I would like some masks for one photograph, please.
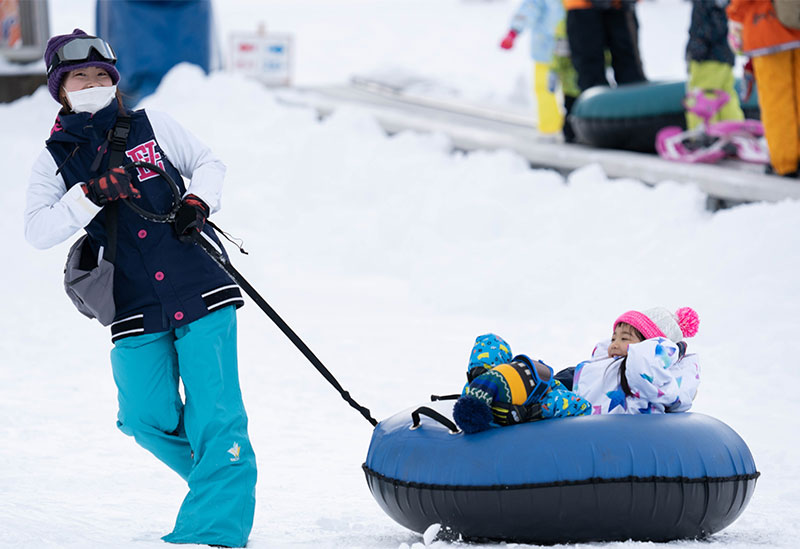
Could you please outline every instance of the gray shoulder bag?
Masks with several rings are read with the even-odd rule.
[[[105,221],[107,240],[107,250],[101,247],[97,257],[92,253],[88,240],[88,235],[84,234],[70,247],[64,272],[64,286],[67,294],[79,312],[91,319],[95,318],[105,327],[113,322],[116,312],[113,287],[114,277],[114,262],[116,254],[117,238],[118,201],[114,201],[105,206]],[[120,113],[112,134],[110,146],[109,167],[121,166],[124,159],[124,152],[130,127],[130,116]]]

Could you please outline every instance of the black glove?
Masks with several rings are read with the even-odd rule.
[[[208,205],[196,195],[188,194],[183,200],[176,214],[175,223],[175,229],[179,239],[184,242],[192,242],[192,232],[200,233],[210,212]]]
[[[99,206],[104,206],[107,202],[131,197],[137,198],[141,197],[140,191],[133,186],[130,176],[120,167],[116,167],[101,175],[88,181],[82,185],[85,194],[93,203]]]

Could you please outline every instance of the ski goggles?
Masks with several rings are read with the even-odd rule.
[[[64,45],[55,52],[48,67],[47,72],[48,77],[59,66],[65,63],[74,63],[89,60],[93,50],[104,61],[112,64],[116,63],[117,58],[111,46],[101,38],[93,37],[86,37],[84,38],[76,38]]]
[[[552,368],[540,361],[533,361],[527,356],[522,354],[514,357],[512,361],[511,365],[515,366],[523,380],[526,387],[527,395],[524,405],[530,405],[539,402],[548,390],[552,387],[554,379]]]

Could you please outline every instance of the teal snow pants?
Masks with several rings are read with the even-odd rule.
[[[117,341],[111,355],[113,374],[118,389],[119,411],[117,424],[121,431],[129,435],[188,482],[189,491],[180,509],[173,532],[162,538],[171,543],[213,544],[234,547],[245,547],[252,526],[255,506],[256,462],[247,431],[247,420],[238,380],[235,307],[229,305],[183,327],[168,331],[125,338]],[[179,394],[179,377],[184,383],[185,405]]]

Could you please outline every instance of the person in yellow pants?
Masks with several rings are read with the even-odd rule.
[[[687,93],[699,89],[711,92],[720,91],[727,93],[730,98],[720,109],[710,121],[714,122],[725,120],[743,120],[744,116],[734,84],[733,67],[735,57],[727,41],[728,20],[725,11],[728,0],[692,0],[692,11],[686,53],[686,57],[689,63],[689,79],[687,83]],[[702,123],[702,119],[696,114],[686,111],[687,129],[694,129]]]
[[[761,119],[764,126],[773,172],[779,175],[797,177],[800,157],[800,139],[797,134],[800,130],[800,49],[796,48],[790,50],[777,52],[769,55],[753,57],[753,66],[759,89],[759,102],[761,110]]]
[[[689,79],[687,83],[687,92],[698,89],[713,91],[724,91],[730,98],[728,102],[721,106],[718,112],[711,118],[710,123],[726,120],[737,121],[744,120],[744,116],[736,89],[732,66],[720,61],[708,60],[706,61],[689,61]],[[687,129],[693,129],[702,123],[703,119],[691,112],[686,111]]]
[[[756,2],[749,0],[732,0],[726,9],[729,20],[728,40],[734,51],[751,57],[758,89],[761,116],[770,156],[771,171],[782,176],[797,177],[800,157],[800,29],[789,28],[780,22],[772,2]]]
[[[537,106],[539,126],[540,132],[547,134],[557,133],[561,130],[564,123],[564,117],[560,110],[556,96],[550,83],[551,73],[551,67],[548,63],[534,62],[534,93],[537,100]]]
[[[534,64],[534,92],[537,104],[539,131],[548,135],[561,131],[564,121],[557,99],[549,82],[551,69],[551,62],[554,50],[556,25],[564,18],[564,10],[561,0],[523,0],[512,19],[509,31],[500,44],[503,49],[511,49],[517,36],[530,26],[531,32],[531,54]]]

